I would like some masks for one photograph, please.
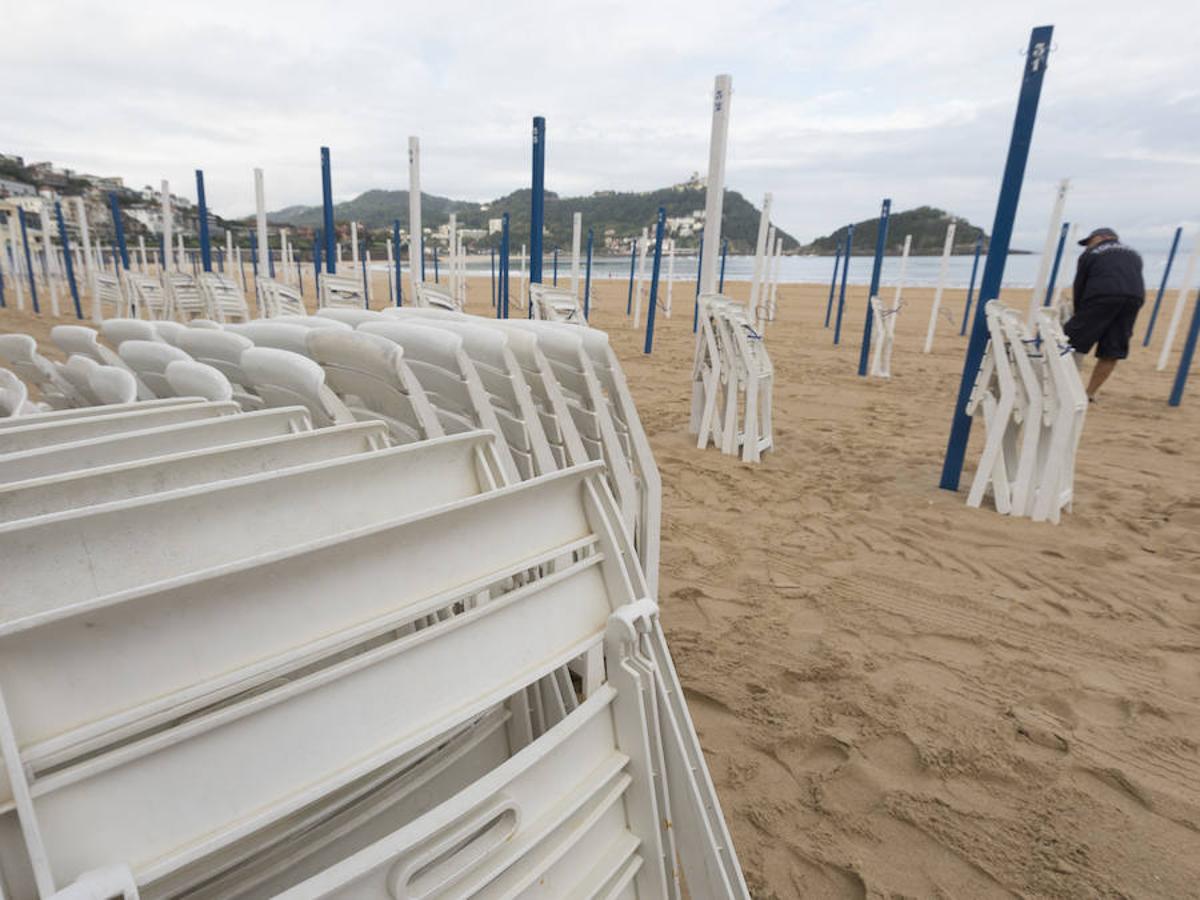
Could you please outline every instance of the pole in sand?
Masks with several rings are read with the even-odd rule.
[[[836,247],[835,254],[835,260],[828,299],[824,327],[828,328],[830,325],[834,296],[836,291],[839,266],[841,259],[842,244],[839,242]]]
[[[25,258],[26,272],[28,278],[33,310],[35,314],[40,314],[40,308],[37,295],[31,251],[29,245],[26,217],[24,208],[18,206],[18,215]]]
[[[974,256],[969,284],[963,318],[960,328],[960,336],[965,335],[968,321],[969,321],[978,268],[979,259],[983,242],[982,234],[976,239],[974,250]]]
[[[1200,260],[1200,235],[1198,235],[1196,244],[1188,258],[1183,279],[1177,294],[1171,317],[1168,321],[1167,329],[1156,365],[1156,370],[1162,371],[1166,366],[1171,349],[1182,318],[1190,288]]]
[[[701,279],[701,273],[703,266],[703,242],[701,242],[699,249],[697,275],[693,316],[693,333],[696,333],[698,329],[698,311],[699,305],[698,300],[700,295]]]
[[[573,296],[578,297],[578,287],[582,230],[582,213],[576,212],[572,218],[572,248],[570,278],[570,289]]]
[[[64,253],[64,263],[68,282],[75,308],[77,319],[83,319],[79,293],[75,277],[68,235],[63,214],[61,203],[55,201],[55,211],[60,240]]]
[[[109,192],[110,209],[112,214],[122,268],[127,272],[129,269],[129,259],[123,224],[121,218],[117,196],[116,192]]]
[[[323,207],[323,227],[325,242],[324,250],[326,270],[329,274],[336,274],[336,234],[334,224],[334,216],[332,192],[331,167],[330,151],[328,147],[320,147]]]
[[[1175,407],[1180,405],[1200,332],[1200,295],[1193,306],[1192,316],[1187,336],[1169,399],[1169,405]]]
[[[490,273],[491,303],[495,309],[497,306],[496,252],[496,250],[493,246],[490,250]]]
[[[882,204],[878,227],[877,239],[871,279],[868,295],[867,309],[864,325],[858,373],[862,378],[867,375],[872,334],[873,316],[870,300],[878,294],[889,221],[891,200],[885,198]]]
[[[722,293],[725,278],[726,262],[729,245],[728,239],[723,239],[722,244],[722,248],[719,279],[718,289],[718,293]]]
[[[939,272],[938,281],[931,310],[923,352],[927,354],[931,352],[936,329],[936,325],[948,271],[950,256],[952,252],[956,227],[956,223],[951,222],[947,229]],[[906,239],[906,251],[909,246]]]
[[[1071,227],[1070,222],[1064,222],[1061,227],[1059,238],[1043,302],[1043,307],[1050,307],[1054,295],[1057,278],[1068,234]]]
[[[533,118],[532,137],[532,151],[530,259],[530,283],[542,284],[543,254],[544,197],[545,161],[545,147],[546,141],[544,117],[538,116]]]
[[[402,268],[401,259],[400,226],[399,219],[393,219],[393,246],[395,254],[394,260],[395,276],[395,303],[398,307],[403,305],[402,290]],[[410,268],[411,266],[411,256],[410,258]]]
[[[950,491],[958,489],[972,422],[966,407],[989,338],[985,310],[988,301],[998,298],[1033,133],[1037,109],[1051,45],[1053,26],[1040,26],[1032,30],[1023,65],[1022,80],[988,253],[974,315],[939,486]]]
[[[314,233],[313,248],[314,282],[314,289],[316,293],[318,304],[320,307],[320,281],[322,262],[321,256],[322,248],[322,229],[316,229]]]
[[[1173,262],[1178,248],[1182,232],[1182,226],[1178,226],[1175,231],[1161,281],[1152,310],[1147,330],[1143,342],[1143,347],[1148,346],[1150,342],[1163,297],[1166,289]]]
[[[584,289],[584,304],[583,304],[585,320],[589,319],[590,315],[590,286],[592,266],[594,237],[593,228],[589,227],[588,231],[586,249],[586,259]]]
[[[644,348],[644,353],[649,355],[652,351],[657,304],[657,298],[662,256],[662,251],[666,214],[665,207],[659,207],[656,224],[654,258],[653,262]]]
[[[204,178],[202,170],[195,170],[197,194],[197,207],[199,223],[199,237],[203,271],[212,272],[211,249],[209,236],[208,217],[204,184]]]
[[[507,319],[509,315],[509,263],[510,225],[510,214],[506,212],[502,215],[501,236],[501,275],[500,294],[496,301],[497,316]]]
[[[848,270],[852,254],[853,238],[855,226],[851,223],[847,229],[843,259],[842,272],[833,343],[836,347],[840,342],[840,337],[845,305],[845,299],[848,275]]]
[[[1063,179],[1059,182],[1045,242],[1041,255],[1027,314],[1027,322],[1030,328],[1033,327],[1041,299],[1048,279],[1052,256],[1056,238],[1056,233],[1060,230],[1066,198],[1070,184],[1069,179]]]
[[[634,281],[638,247],[636,236],[631,243],[631,253],[626,315],[629,316],[632,311],[632,304]],[[697,283],[697,297],[699,293],[699,280]]]

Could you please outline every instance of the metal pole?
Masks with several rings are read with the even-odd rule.
[[[718,289],[718,293],[723,293],[723,286],[725,278],[726,262],[729,243],[728,239],[723,239],[722,244],[722,250],[720,266],[720,271]]]
[[[314,280],[314,289],[316,294],[318,308],[320,305],[320,279],[322,263],[321,257],[322,237],[322,233],[321,229],[316,229],[314,233],[313,250]]]
[[[559,249],[556,245],[553,249],[553,280],[552,282],[553,286],[557,287],[558,267],[558,255]]]
[[[848,276],[848,270],[852,255],[852,245],[855,226],[851,223],[848,227],[843,256],[842,274],[837,311],[833,344],[836,346],[840,344],[840,337],[845,305],[845,299]],[[868,309],[870,308],[868,299]]]
[[[878,227],[877,240],[871,280],[867,298],[867,307],[861,348],[858,374],[864,378],[867,374],[873,322],[873,312],[870,301],[878,294],[887,235],[891,200],[885,198],[882,204]]]
[[[490,251],[491,302],[494,308],[497,307],[497,292],[496,269],[496,252],[494,246]]]
[[[252,268],[252,272],[255,279],[258,277],[258,241],[256,232],[252,231],[250,233]]]
[[[110,209],[112,214],[122,267],[125,271],[129,271],[129,260],[123,225],[121,218],[117,196],[116,192],[109,192]]]
[[[952,221],[947,228],[939,272],[938,281],[931,310],[923,352],[927,354],[931,352],[936,330],[937,322],[949,266],[949,262],[953,249],[954,238],[956,230],[956,223]],[[908,236],[906,236],[904,257],[901,266],[901,282],[904,276],[904,270],[910,244]],[[899,287],[896,300],[893,306],[898,309],[899,303]]]
[[[509,284],[510,226],[510,216],[506,211],[502,216],[501,243],[501,276],[500,293],[497,299],[496,308],[498,317],[507,319],[509,315],[510,288]]]
[[[972,421],[965,408],[988,341],[985,308],[988,302],[998,297],[1032,138],[1037,109],[1053,33],[1053,25],[1033,28],[1023,67],[1022,81],[988,254],[984,269],[952,422],[940,482],[942,489],[957,490],[960,479]]]
[[[399,219],[394,219],[393,224],[393,245],[395,253],[394,265],[396,286],[395,301],[396,306],[403,306],[402,285],[402,268],[401,259],[400,226]],[[410,269],[411,267],[411,257],[410,259]]]
[[[632,304],[634,280],[638,246],[636,237],[632,240],[628,294],[626,316],[630,315],[632,311]],[[699,280],[697,283],[697,297],[699,292]]]
[[[1050,272],[1051,258],[1055,244],[1055,233],[1060,229],[1065,201],[1070,185],[1069,179],[1062,179],[1058,185],[1046,238],[1040,258],[1033,289],[1031,293],[1027,317],[1027,324],[1032,330],[1039,305]]]
[[[703,240],[700,245],[698,256],[698,263],[696,287],[693,314],[693,333],[696,333],[698,329],[698,319],[699,299],[701,287],[703,267],[704,249]]]
[[[842,246],[840,242],[836,245],[835,252],[835,260],[828,299],[824,327],[829,328],[833,306],[833,302],[836,290]]]
[[[69,239],[62,210],[61,203],[55,201],[55,211],[60,239],[63,249],[64,262],[68,283],[78,319],[83,320],[80,297],[75,277]]]
[[[268,277],[274,278],[275,274],[271,254],[265,206],[264,176],[262,168],[254,168],[254,178],[256,205],[256,217],[257,241],[266,262],[264,268]]]
[[[580,256],[582,229],[582,213],[577,212],[573,214],[571,267],[570,282],[570,289],[573,296],[578,297],[578,283],[580,263]]]
[[[980,255],[983,242],[983,238],[981,234],[976,241],[974,251],[974,256],[964,312],[963,316],[963,320],[960,327],[960,336],[964,336],[966,332],[967,322],[969,321]]]
[[[544,180],[545,174],[545,117],[538,116],[533,118],[532,145],[532,170],[530,256],[530,283],[542,283],[543,279]]]
[[[440,284],[439,263],[439,255],[436,243],[432,248],[433,263],[435,276],[435,284]]]
[[[1183,393],[1192,363],[1198,337],[1200,333],[1200,294],[1194,303],[1187,336],[1169,399],[1169,406],[1178,407],[1181,402]]]
[[[325,242],[325,263],[328,274],[336,274],[336,255],[335,246],[336,236],[334,224],[334,216],[332,191],[330,151],[328,147],[320,147],[323,205],[323,222]]]
[[[18,217],[21,230],[22,240],[33,309],[35,314],[40,314],[40,308],[37,294],[31,255],[29,245],[25,212],[23,208],[18,207]]]
[[[203,271],[212,272],[211,249],[210,245],[207,208],[203,174],[202,170],[195,170],[196,186],[197,190],[199,225],[199,237]]]
[[[425,281],[425,264],[423,240],[420,177],[420,151],[419,138],[410,135],[409,140],[409,244],[410,276],[415,282],[419,273],[421,282]]]
[[[594,239],[593,228],[589,227],[588,232],[586,250],[586,259],[584,293],[584,312],[585,320],[589,319],[590,315],[590,287],[593,253],[593,243]]]
[[[1063,222],[1061,228],[1053,263],[1049,276],[1043,303],[1043,307],[1050,307],[1055,289],[1057,277],[1070,227],[1070,222]]]
[[[725,73],[716,77],[714,85],[712,122],[710,134],[710,154],[706,185],[705,226],[703,231],[701,264],[698,293],[713,294],[717,281],[717,262],[721,237],[726,155],[732,88],[731,77]]]
[[[360,254],[360,258],[362,262],[362,275],[364,290],[364,309],[370,309],[370,297],[369,270],[367,254],[368,254],[365,237],[361,243]]]
[[[659,207],[658,211],[655,236],[655,246],[651,282],[644,348],[644,353],[649,355],[652,351],[655,321],[657,305],[657,297],[662,255],[662,246],[665,226],[666,212],[664,207]]]
[[[1175,231],[1164,271],[1151,314],[1148,326],[1143,342],[1143,347],[1148,346],[1150,342],[1163,297],[1165,292],[1175,256],[1180,242],[1182,231],[1182,226],[1178,226]]]

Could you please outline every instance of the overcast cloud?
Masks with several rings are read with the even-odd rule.
[[[319,145],[332,147],[335,197],[346,200],[367,189],[407,187],[406,136],[422,137],[424,190],[460,199],[487,200],[528,184],[530,118],[547,117],[547,188],[565,194],[648,189],[679,181],[706,166],[712,77],[728,71],[734,83],[727,184],[759,203],[764,191],[773,191],[775,220],[803,241],[876,213],[884,195],[900,210],[925,203],[946,208],[990,229],[1029,29],[1043,23],[1057,26],[1014,245],[1040,248],[1057,178],[1074,178],[1066,216],[1086,227],[1110,224],[1147,250],[1164,248],[1175,225],[1200,226],[1200,4],[1193,0],[1144,3],[1011,2],[946,4],[937,2],[653,2],[559,3],[235,2],[3,0],[0,83],[5,84],[0,149],[94,173],[122,175],[134,188],[168,178],[177,192],[194,197],[194,168],[204,169],[209,201],[221,215],[247,215],[253,206],[252,167],[265,168],[268,208],[320,202]]]

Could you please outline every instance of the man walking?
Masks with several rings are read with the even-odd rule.
[[[1110,228],[1098,228],[1078,243],[1086,248],[1079,258],[1073,288],[1074,315],[1064,324],[1064,331],[1074,349],[1083,355],[1095,347],[1097,360],[1087,387],[1089,401],[1094,400],[1097,392],[1114,370],[1118,361],[1127,357],[1135,320],[1145,298],[1142,259],[1136,251],[1120,243],[1117,233]]]

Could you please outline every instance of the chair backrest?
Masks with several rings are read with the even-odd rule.
[[[103,405],[91,386],[90,375],[102,365],[90,357],[80,354],[71,354],[61,370],[63,376],[71,384],[73,391],[89,406]]]
[[[256,346],[283,350],[302,355],[307,355],[306,335],[309,329],[295,322],[283,321],[279,319],[257,320],[247,323],[228,326],[227,333],[232,333],[246,338]]]
[[[183,272],[168,272],[165,279],[171,305],[177,315],[185,321],[198,317],[206,317],[210,315],[206,300],[202,295],[196,280],[191,274]]]
[[[171,296],[159,278],[153,277],[132,272],[127,272],[125,278],[129,288],[132,302],[138,314],[152,320],[164,320],[171,316]]]
[[[276,407],[300,405],[308,409],[315,427],[352,423],[356,419],[347,407],[325,383],[324,370],[315,362],[306,356],[284,350],[257,346],[243,351],[241,364],[252,389],[262,399],[266,407]]]
[[[214,418],[239,412],[234,403],[194,403],[146,409],[137,408],[105,415],[68,419],[0,430],[0,466],[5,455],[61,444],[72,443],[168,425]]]
[[[209,317],[218,322],[250,321],[250,314],[244,293],[239,285],[232,279],[216,272],[203,272],[199,278],[200,291],[205,300]]]
[[[385,338],[370,334],[327,329],[313,329],[307,333],[308,354],[324,369],[326,385],[338,395],[356,418],[362,420],[379,419],[387,423],[393,439],[398,443],[407,443],[442,436],[444,432],[436,414],[419,382],[404,362],[402,348]]]
[[[587,323],[576,295],[569,291],[540,284],[531,284],[529,287],[534,319],[566,323],[586,326]]]
[[[233,388],[227,377],[216,368],[189,359],[169,362],[165,371],[165,377],[174,395],[183,397],[198,396],[210,401],[229,401],[233,399]]]
[[[12,372],[7,369],[0,368],[0,417],[20,417],[33,410],[28,401],[28,390],[24,383]]]
[[[383,317],[403,319],[410,318],[436,318],[450,320],[460,320],[473,318],[459,311],[437,307],[405,306],[403,307],[387,307],[379,312]]]
[[[190,361],[191,357],[185,351],[161,341],[127,340],[119,346],[118,353],[125,363],[157,397],[168,397],[177,395],[165,375],[167,366],[173,361]]]
[[[89,374],[89,386],[102,404],[130,404],[137,400],[137,379],[127,371],[111,366],[99,366]]]
[[[211,319],[201,317],[192,319],[186,323],[187,327],[196,329],[207,330],[222,330],[225,328],[222,324]]]
[[[153,322],[155,331],[158,337],[168,343],[174,346],[179,346],[180,339],[188,330],[188,326],[178,322],[166,320]]]
[[[155,326],[152,322],[137,319],[121,318],[103,320],[100,326],[101,335],[114,347],[118,349],[123,342],[129,340],[154,341],[163,341]]]
[[[415,286],[415,302],[418,307],[433,308],[456,312],[461,310],[461,305],[448,290],[444,290],[440,287],[426,282],[417,282]]]
[[[114,352],[99,342],[97,332],[93,329],[85,326],[69,325],[61,325],[51,328],[51,340],[67,355],[79,355],[87,357],[102,365],[108,365],[126,369],[134,374],[127,364]],[[138,379],[138,399],[154,399],[156,395]]]
[[[0,334],[0,360],[26,381],[36,387],[46,402],[56,409],[63,409],[84,405],[88,402],[79,395],[57,366],[38,352],[36,339],[26,334]]]
[[[179,338],[179,346],[196,361],[213,367],[225,375],[233,387],[234,399],[246,410],[262,408],[262,401],[249,387],[247,378],[241,366],[241,354],[255,344],[247,337],[230,331],[201,328],[190,328]]]
[[[323,274],[319,281],[319,293],[318,308],[340,307],[358,309],[366,309],[363,283],[360,279],[350,276],[343,276]]]
[[[364,309],[332,307],[318,310],[316,316],[320,318],[341,322],[353,328],[366,321],[377,321],[383,317],[382,312]]]
[[[285,315],[307,316],[307,312],[302,295],[299,289],[270,278],[259,277],[256,281],[262,318],[270,318]]]
[[[290,434],[310,430],[311,423],[307,410],[299,407],[265,410],[159,427],[8,454],[0,458],[0,484],[58,475],[70,471],[109,465],[276,435]]]
[[[289,324],[298,326],[308,329],[333,329],[345,331],[353,330],[355,323],[342,322],[338,318],[325,315],[319,310],[317,314],[313,316],[280,315],[275,321],[282,324]],[[340,310],[340,312],[347,312],[347,310]],[[358,312],[351,309],[350,312]]]
[[[99,272],[94,275],[97,302],[101,318],[120,317],[127,315],[128,307],[119,276],[105,272]]]

